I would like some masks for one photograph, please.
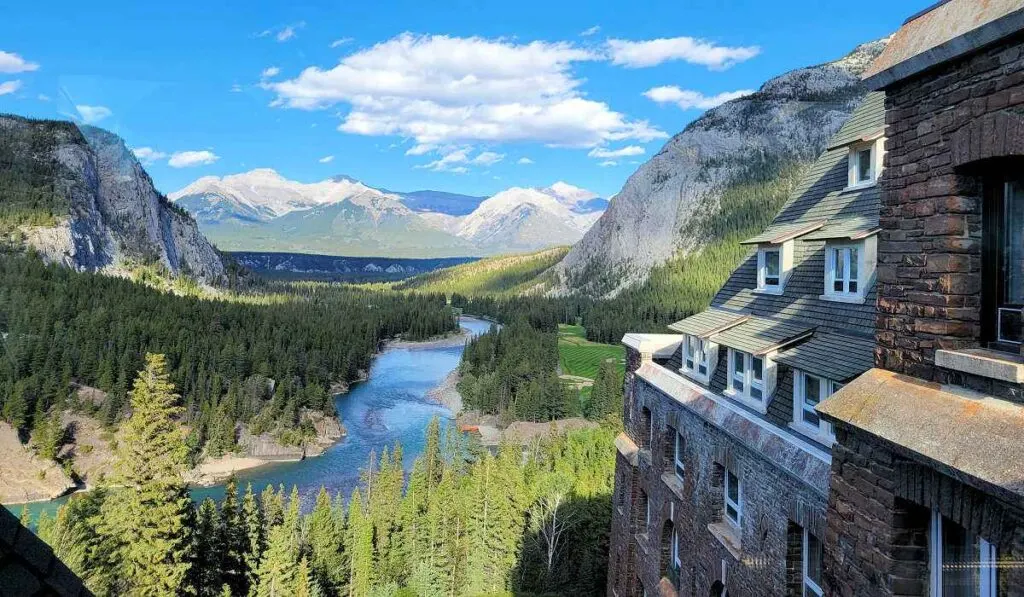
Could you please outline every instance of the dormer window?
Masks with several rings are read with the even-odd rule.
[[[781,294],[792,266],[793,244],[792,239],[780,244],[772,244],[759,247],[757,255],[757,292]]]
[[[710,368],[708,354],[711,343],[699,337],[692,335],[686,335],[683,344],[683,363],[682,372],[687,375],[705,383],[708,381]],[[717,349],[715,349],[715,357],[717,360]]]
[[[758,289],[768,291],[778,291],[781,287],[781,248],[769,248],[765,249],[760,249],[758,255]]]
[[[828,270],[830,282],[828,293],[839,295],[857,296],[860,290],[859,278],[860,260],[862,253],[859,245],[844,245],[840,246],[829,246],[827,251],[828,255]]]
[[[794,421],[793,428],[824,444],[831,446],[834,441],[834,436],[830,424],[823,420],[815,410],[816,406],[841,388],[843,384],[798,370],[794,371]]]
[[[729,349],[728,362],[728,384],[726,390],[727,394],[745,403],[761,412],[766,412],[766,398],[768,394],[766,380],[770,365],[765,356],[755,355],[737,350]]]
[[[849,151],[848,188],[867,186],[875,183],[881,170],[884,139],[876,139],[868,142],[851,145]]]

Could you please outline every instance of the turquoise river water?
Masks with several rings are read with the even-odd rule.
[[[424,447],[426,426],[433,417],[440,416],[443,427],[449,424],[452,413],[444,407],[427,401],[426,394],[458,366],[464,346],[433,346],[428,343],[418,348],[390,347],[374,358],[367,380],[354,385],[348,393],[336,396],[337,411],[347,431],[347,436],[320,456],[294,462],[274,463],[236,473],[240,489],[251,483],[258,494],[267,484],[283,484],[288,491],[294,484],[298,489],[305,508],[310,508],[321,486],[326,487],[333,497],[339,490],[347,497],[359,482],[360,472],[367,462],[371,451],[380,452],[398,442],[402,443],[405,468],[409,468]],[[28,504],[33,520],[42,511],[54,512],[68,497]],[[486,331],[491,324],[487,321],[463,316],[460,325],[475,335]],[[219,486],[194,488],[191,495],[197,501],[209,496],[219,500],[225,489]],[[21,513],[22,505],[8,505],[16,513]]]

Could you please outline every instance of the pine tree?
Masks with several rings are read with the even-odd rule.
[[[223,587],[222,564],[222,558],[225,546],[223,540],[224,531],[216,505],[211,498],[206,498],[199,507],[196,518],[195,537],[195,550],[191,573],[196,592],[199,597],[215,597]]]
[[[307,538],[311,553],[311,571],[320,586],[332,592],[340,592],[346,582],[348,569],[344,544],[344,530],[340,527],[326,488],[321,487],[313,510],[308,517]]]
[[[256,587],[259,564],[264,554],[266,537],[264,520],[251,484],[248,483],[242,504],[242,516],[244,531],[244,586],[245,590],[239,590],[236,594],[243,595],[248,594],[250,587]]]
[[[131,395],[132,415],[122,426],[116,452],[116,480],[123,489],[115,491],[104,504],[101,532],[112,544],[112,563],[117,571],[118,583],[126,593],[147,596],[177,595],[185,585],[189,568],[191,539],[187,524],[192,507],[182,475],[187,468],[187,455],[183,431],[176,422],[182,411],[167,372],[166,360],[162,354],[146,354],[145,365],[135,382]]]
[[[347,542],[350,555],[350,570],[349,597],[367,597],[374,583],[373,574],[374,565],[372,521],[368,518],[360,491],[356,489],[351,496],[348,516],[349,526],[349,537]]]
[[[235,593],[241,595],[246,592],[245,569],[245,559],[248,549],[247,531],[241,506],[238,500],[238,491],[236,479],[232,475],[225,486],[225,497],[221,505],[221,517],[223,533],[223,551],[221,559],[222,573],[224,581]]]
[[[268,533],[267,546],[259,565],[255,591],[256,597],[283,597],[291,594],[294,589],[300,550],[299,515],[299,502],[296,490],[293,490],[289,505],[281,523],[271,527]]]

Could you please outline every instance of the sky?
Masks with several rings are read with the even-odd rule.
[[[116,131],[141,159],[160,190],[169,194],[202,176],[235,174],[256,168],[272,168],[291,179],[312,183],[341,173],[390,190],[432,189],[486,196],[512,186],[546,186],[560,179],[608,197],[617,192],[631,173],[689,123],[714,105],[757,89],[765,80],[795,68],[836,60],[861,43],[884,37],[933,0],[837,2],[833,0],[686,0],[618,2],[484,1],[269,2],[256,0],[149,2],[100,0],[92,3],[22,1],[4,8],[0,28],[0,113],[75,120]]]

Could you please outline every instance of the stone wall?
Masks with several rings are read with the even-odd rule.
[[[68,597],[92,595],[79,578],[59,559],[55,556],[51,548],[30,530],[20,524],[18,518],[0,505],[0,595],[23,596],[57,596]]]
[[[1024,59],[1019,36],[961,60],[940,67],[887,89],[886,107],[887,137],[883,186],[877,273],[878,287],[877,366],[944,383],[963,383],[962,379],[934,366],[934,350],[979,347],[981,335],[982,241],[982,187],[973,167],[1000,156],[1024,156]]]
[[[1019,504],[1009,504],[973,487],[966,485],[913,460],[896,446],[886,445],[876,438],[840,424],[836,429],[838,443],[833,450],[831,491],[828,504],[825,563],[825,593],[838,597],[867,596],[928,596],[928,531],[931,508],[938,509],[944,516],[996,545],[998,557],[1010,563],[1024,562],[1024,511]],[[999,597],[1024,595],[1024,567],[1008,566],[999,571]]]
[[[632,374],[627,375],[626,408],[637,422],[642,408],[650,409],[655,430],[653,446],[641,448],[634,467],[620,453],[618,457],[608,589],[610,595],[640,595],[640,582],[650,595],[667,593],[662,577],[667,576],[670,528],[677,530],[681,539],[680,595],[707,595],[716,582],[722,582],[731,595],[786,595],[799,588],[794,581],[794,568],[799,572],[799,563],[790,561],[799,551],[799,542],[794,546],[792,529],[808,527],[819,537],[824,538],[826,497],[803,482],[776,467],[686,407]],[[723,475],[726,467],[739,473],[743,481],[744,512],[739,549],[731,549],[708,528],[723,522]],[[674,474],[674,433],[678,428],[686,439],[684,480],[680,483]],[[646,493],[651,503],[651,522],[644,527],[641,492]],[[627,425],[627,432],[637,446],[644,446],[640,425]]]

